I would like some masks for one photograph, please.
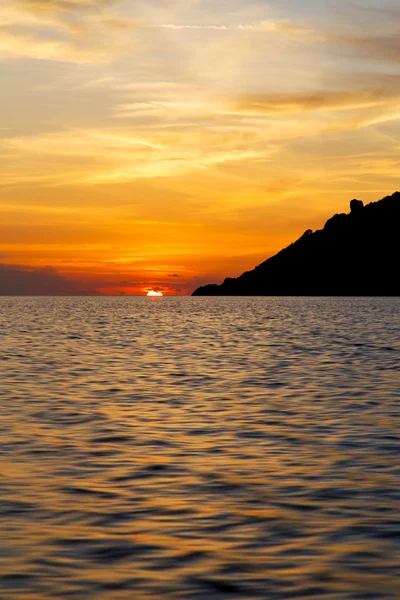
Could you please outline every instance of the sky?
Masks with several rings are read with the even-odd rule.
[[[319,229],[334,213],[347,212],[351,198],[373,201],[400,189],[400,37],[398,33],[400,10],[398,0],[167,0],[1,0],[0,11],[0,294],[146,294],[151,288],[169,294],[187,294],[203,283],[217,282],[250,269],[296,239],[308,228]]]

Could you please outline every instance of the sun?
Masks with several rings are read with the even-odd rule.
[[[149,297],[162,297],[163,295],[163,293],[161,292],[159,292],[151,290],[147,293],[148,298]]]

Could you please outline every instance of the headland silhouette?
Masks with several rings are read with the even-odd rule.
[[[236,278],[226,278],[221,285],[212,284],[200,287],[193,292],[193,296],[278,296],[282,295],[303,296],[400,296],[400,191],[392,195],[364,206],[363,202],[355,199],[350,202],[350,214],[337,214],[328,220],[322,230],[313,231],[309,229],[295,242],[253,269]]]

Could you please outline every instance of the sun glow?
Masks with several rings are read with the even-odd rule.
[[[151,290],[147,293],[148,298],[149,297],[162,297],[163,295],[163,293],[161,292],[159,292]]]

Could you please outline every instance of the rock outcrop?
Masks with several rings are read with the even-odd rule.
[[[350,203],[350,209],[352,214],[360,214],[364,207],[363,201],[355,199],[352,199]]]
[[[198,288],[192,295],[305,295],[400,296],[400,193],[397,192],[391,196],[365,206],[361,200],[351,200],[349,214],[338,214],[329,219],[322,230],[312,231],[308,230],[295,242],[258,266],[236,278],[228,278],[220,285],[209,285]]]

